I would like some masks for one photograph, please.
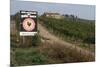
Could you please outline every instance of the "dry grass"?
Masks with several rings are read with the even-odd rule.
[[[54,43],[55,44],[46,43],[42,45],[37,49],[41,52],[39,53],[41,53],[45,55],[50,59],[52,60],[49,60],[49,63],[67,63],[78,62],[85,62],[94,61],[95,59],[95,57],[88,54],[88,55],[81,53],[81,51],[79,52],[75,49],[70,48],[60,44]],[[53,62],[53,61],[54,61],[55,62]]]

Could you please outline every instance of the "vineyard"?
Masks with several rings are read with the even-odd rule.
[[[41,23],[47,27],[45,28],[48,28],[49,29],[51,33],[53,33],[58,36],[63,38],[65,40],[73,42],[78,42],[79,41],[80,42],[92,44],[95,44],[95,23],[91,22],[81,22],[77,20],[78,21],[66,20],[65,18],[63,19],[57,19],[44,17],[40,17],[39,20],[44,22]]]

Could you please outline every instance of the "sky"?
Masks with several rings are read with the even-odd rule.
[[[72,14],[79,17],[80,18],[91,20],[95,20],[95,5],[84,5],[74,4],[70,4],[64,3],[66,4],[62,3],[64,4],[60,3],[51,3],[41,2],[27,1],[23,1],[11,0],[10,7],[10,14],[13,15],[21,10],[36,11],[37,11],[39,15],[44,14],[42,13],[47,12],[60,13],[61,15],[66,14],[72,15],[70,14]]]

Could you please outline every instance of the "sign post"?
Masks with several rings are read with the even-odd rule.
[[[25,47],[25,44],[29,46],[30,44],[31,46],[32,36],[34,36],[37,32],[37,12],[35,11],[20,11],[20,16],[21,20],[20,25],[20,36],[22,36],[22,43]],[[28,37],[27,38],[27,36],[28,36]]]

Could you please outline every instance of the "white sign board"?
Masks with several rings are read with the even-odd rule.
[[[20,36],[34,36],[37,32],[37,12],[35,11],[20,11],[21,22],[20,23]]]

